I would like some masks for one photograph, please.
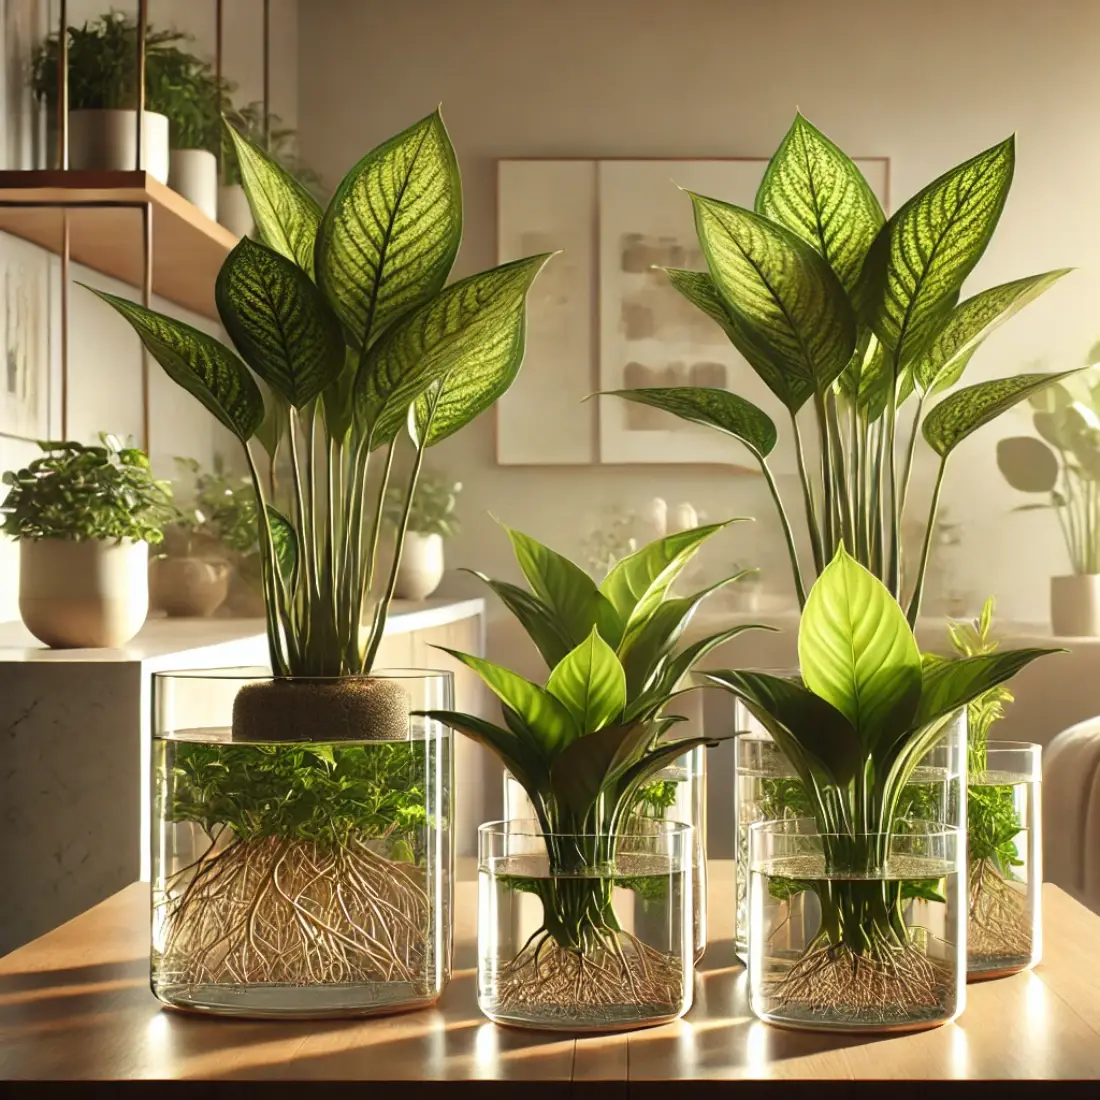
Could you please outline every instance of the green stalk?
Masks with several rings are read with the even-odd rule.
[[[887,409],[886,438],[890,500],[890,518],[891,522],[889,568],[887,586],[896,599],[901,602],[901,587],[902,555],[900,513],[898,505],[898,484],[896,454],[897,392],[897,364],[895,359],[894,381],[890,391]]]
[[[356,615],[361,615],[362,605],[373,585],[377,563],[377,558],[383,521],[385,500],[392,469],[396,443],[396,438],[388,447],[386,460],[378,490],[377,501],[373,516],[368,552],[365,558],[366,566],[364,573],[358,580],[358,598]],[[363,561],[362,544],[362,530],[361,525],[357,537],[357,558]]]
[[[314,585],[313,572],[315,565],[315,548],[312,544],[312,535],[306,509],[302,475],[298,454],[297,437],[298,415],[297,410],[291,409],[289,413],[290,424],[289,437],[295,500],[298,518],[299,564],[303,572],[304,585],[298,590],[303,592],[302,618],[304,629],[303,643],[306,653],[310,652],[310,642]]]
[[[832,450],[829,435],[823,395],[819,392],[814,393],[814,406],[818,429],[823,492],[824,534],[823,553],[826,561],[831,560],[836,551],[836,541],[834,519],[836,503],[832,481]]]
[[[833,467],[833,475],[838,497],[841,527],[841,536],[848,551],[854,554],[856,550],[853,517],[853,503],[843,445],[843,438],[837,410],[836,397],[835,393],[831,391],[826,397],[827,431],[829,436]]]
[[[292,670],[283,649],[286,640],[280,628],[278,610],[280,606],[276,589],[276,579],[281,583],[265,501],[258,472],[249,447],[246,442],[243,447],[257,500],[262,539],[261,552],[261,570],[263,585],[269,654],[273,676],[289,676]]]
[[[933,491],[915,586],[908,610],[908,620],[911,628],[915,630],[921,603],[926,573],[929,561],[937,511],[946,468],[946,457],[940,461]]]
[[[806,600],[806,595],[793,534],[787,514],[773,476],[765,459],[761,456],[759,460],[768,487],[777,508],[787,547],[792,566],[797,596],[800,608],[804,608]]]
[[[800,431],[795,413],[791,410],[790,415],[794,438],[798,467],[804,498],[807,524],[810,538],[815,570],[815,575],[820,575],[826,563],[823,554],[820,528],[816,508],[814,491],[810,480]]]
[[[911,434],[908,442],[906,460],[902,480],[902,484],[899,508],[899,514],[903,519],[914,462],[916,445],[926,395],[920,393],[913,419]]]

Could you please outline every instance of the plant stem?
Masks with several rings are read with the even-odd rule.
[[[921,603],[925,578],[929,560],[939,500],[946,468],[946,458],[942,458],[940,463],[935,481],[915,586],[908,610],[908,620],[911,628],[915,630]]]
[[[896,453],[897,391],[898,364],[895,357],[893,376],[894,381],[890,389],[886,423],[886,439],[889,479],[891,531],[890,539],[891,547],[887,586],[900,603],[901,597],[902,553]]]
[[[826,397],[827,431],[830,443],[834,482],[839,504],[841,535],[847,550],[851,553],[856,553],[853,517],[853,501],[846,467],[842,433],[837,411],[836,396],[831,390]]]
[[[826,563],[823,556],[820,530],[816,507],[814,490],[810,480],[805,458],[803,444],[796,414],[792,411],[790,415],[796,450],[798,469],[803,491],[807,521],[815,570],[815,574],[820,575]]]
[[[284,637],[280,628],[279,613],[280,603],[276,589],[276,579],[280,579],[266,506],[258,472],[249,447],[246,442],[243,446],[257,500],[261,532],[261,573],[264,590],[269,654],[273,676],[287,676],[291,672],[287,658],[283,651]]]
[[[800,609],[805,607],[806,596],[796,547],[791,526],[774,478],[765,459],[760,456],[759,461],[767,484],[778,511],[792,567],[797,597]]]
[[[826,561],[831,560],[836,550],[836,541],[834,520],[837,504],[834,494],[832,470],[832,450],[823,395],[815,391],[814,400],[815,413],[817,421],[823,491],[824,540],[823,555]]]
[[[911,432],[908,442],[906,460],[902,480],[902,484],[899,508],[899,514],[903,519],[914,462],[916,445],[926,395],[920,393],[913,419]]]

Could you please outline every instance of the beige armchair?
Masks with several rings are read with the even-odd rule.
[[[1056,736],[1044,750],[1043,771],[1043,853],[1045,878],[1070,893],[1095,911],[1100,913],[1100,717],[1094,717],[1073,726]]]

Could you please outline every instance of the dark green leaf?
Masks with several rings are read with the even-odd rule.
[[[626,704],[626,683],[624,671],[614,652],[594,626],[587,639],[566,655],[552,670],[545,689],[567,708],[582,734],[588,734],[601,729],[620,717]]]
[[[997,465],[1009,485],[1022,492],[1051,492],[1056,488],[1059,472],[1058,458],[1045,443],[1033,437],[1012,437],[998,441],[996,451]]]
[[[554,762],[551,771],[551,784],[556,796],[564,801],[576,818],[582,821],[586,818],[613,777],[616,763],[620,758],[625,746],[630,746],[635,752],[642,751],[652,738],[654,732],[643,723],[629,726],[617,725],[586,734],[569,745]]]
[[[272,539],[276,566],[288,589],[293,585],[298,563],[298,543],[296,531],[290,521],[272,505],[268,504],[266,508]]]
[[[538,650],[549,668],[555,667],[573,647],[571,642],[551,611],[537,596],[507,582],[494,580],[479,572],[471,571],[491,588],[520,623]]]
[[[269,390],[264,398],[265,416],[255,434],[257,440],[263,448],[272,464],[277,461],[280,445],[289,427],[289,407],[285,399]]]

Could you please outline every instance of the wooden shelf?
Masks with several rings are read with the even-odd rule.
[[[0,229],[60,254],[62,248],[64,207],[69,209],[71,259],[140,289],[144,277],[140,204],[152,204],[153,293],[204,316],[215,319],[214,284],[221,263],[237,241],[235,235],[206,216],[184,198],[143,171],[98,172],[50,171],[0,171]],[[36,205],[8,205],[20,202]]]

